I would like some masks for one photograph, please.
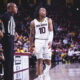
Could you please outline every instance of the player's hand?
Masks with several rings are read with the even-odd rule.
[[[3,34],[1,30],[0,31],[0,38],[3,38]]]
[[[30,46],[29,51],[31,54],[33,52],[33,48],[34,47]]]
[[[52,46],[52,42],[49,42],[48,45],[49,50]]]

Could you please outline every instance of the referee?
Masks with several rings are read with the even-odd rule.
[[[14,54],[14,39],[15,29],[15,25],[14,16],[13,18],[14,14],[17,14],[17,11],[18,9],[15,3],[8,3],[7,6],[7,12],[4,13],[0,19],[1,23],[0,30],[0,35],[1,33],[0,37],[2,37],[2,43],[4,56],[5,60],[4,65],[4,80],[13,80],[13,68]]]

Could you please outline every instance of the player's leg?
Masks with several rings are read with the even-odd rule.
[[[37,68],[38,80],[43,80],[42,72],[43,66],[42,68],[42,63],[43,59],[42,58],[38,58],[40,59],[37,59]]]
[[[43,72],[43,76],[44,80],[52,80],[50,79],[50,75],[49,71],[51,67],[51,60],[49,59],[45,59],[45,64],[46,66]]]
[[[43,55],[43,47],[42,49],[43,44],[39,43],[39,41],[35,41],[36,54],[37,62],[37,68],[38,80],[43,80],[42,77],[42,72],[43,66],[42,68]]]
[[[38,59],[37,62],[37,71],[38,75],[42,75],[42,62],[43,60],[42,59]]]
[[[45,59],[45,67],[46,65],[44,72],[45,73],[49,71],[51,67],[51,60]]]
[[[45,59],[45,64],[46,66],[44,71],[43,72],[43,79],[46,80],[52,80],[50,79],[50,75],[49,71],[51,67],[51,60],[47,59]]]
[[[39,47],[36,51],[37,63],[37,74],[40,75],[42,74],[42,63],[43,59],[42,55],[42,51],[43,50],[39,51]],[[38,51],[40,52],[37,52]]]
[[[43,58],[41,53],[36,53],[37,61],[37,68],[38,80],[43,80],[42,77],[43,79],[42,75],[42,71],[43,67],[42,66]]]
[[[44,71],[43,70],[44,73],[50,70],[51,66],[51,49],[47,49],[49,48],[47,46],[45,49],[44,55],[44,59],[46,67]]]

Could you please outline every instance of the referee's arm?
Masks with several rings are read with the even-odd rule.
[[[2,21],[0,19],[0,38],[3,38],[2,26],[1,28],[2,24]]]

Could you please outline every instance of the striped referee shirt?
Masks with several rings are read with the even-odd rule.
[[[6,13],[5,12],[1,18],[0,18],[2,21],[1,28],[3,33],[7,35],[14,35],[15,33],[15,22],[13,16],[12,17],[11,13],[7,12]]]

